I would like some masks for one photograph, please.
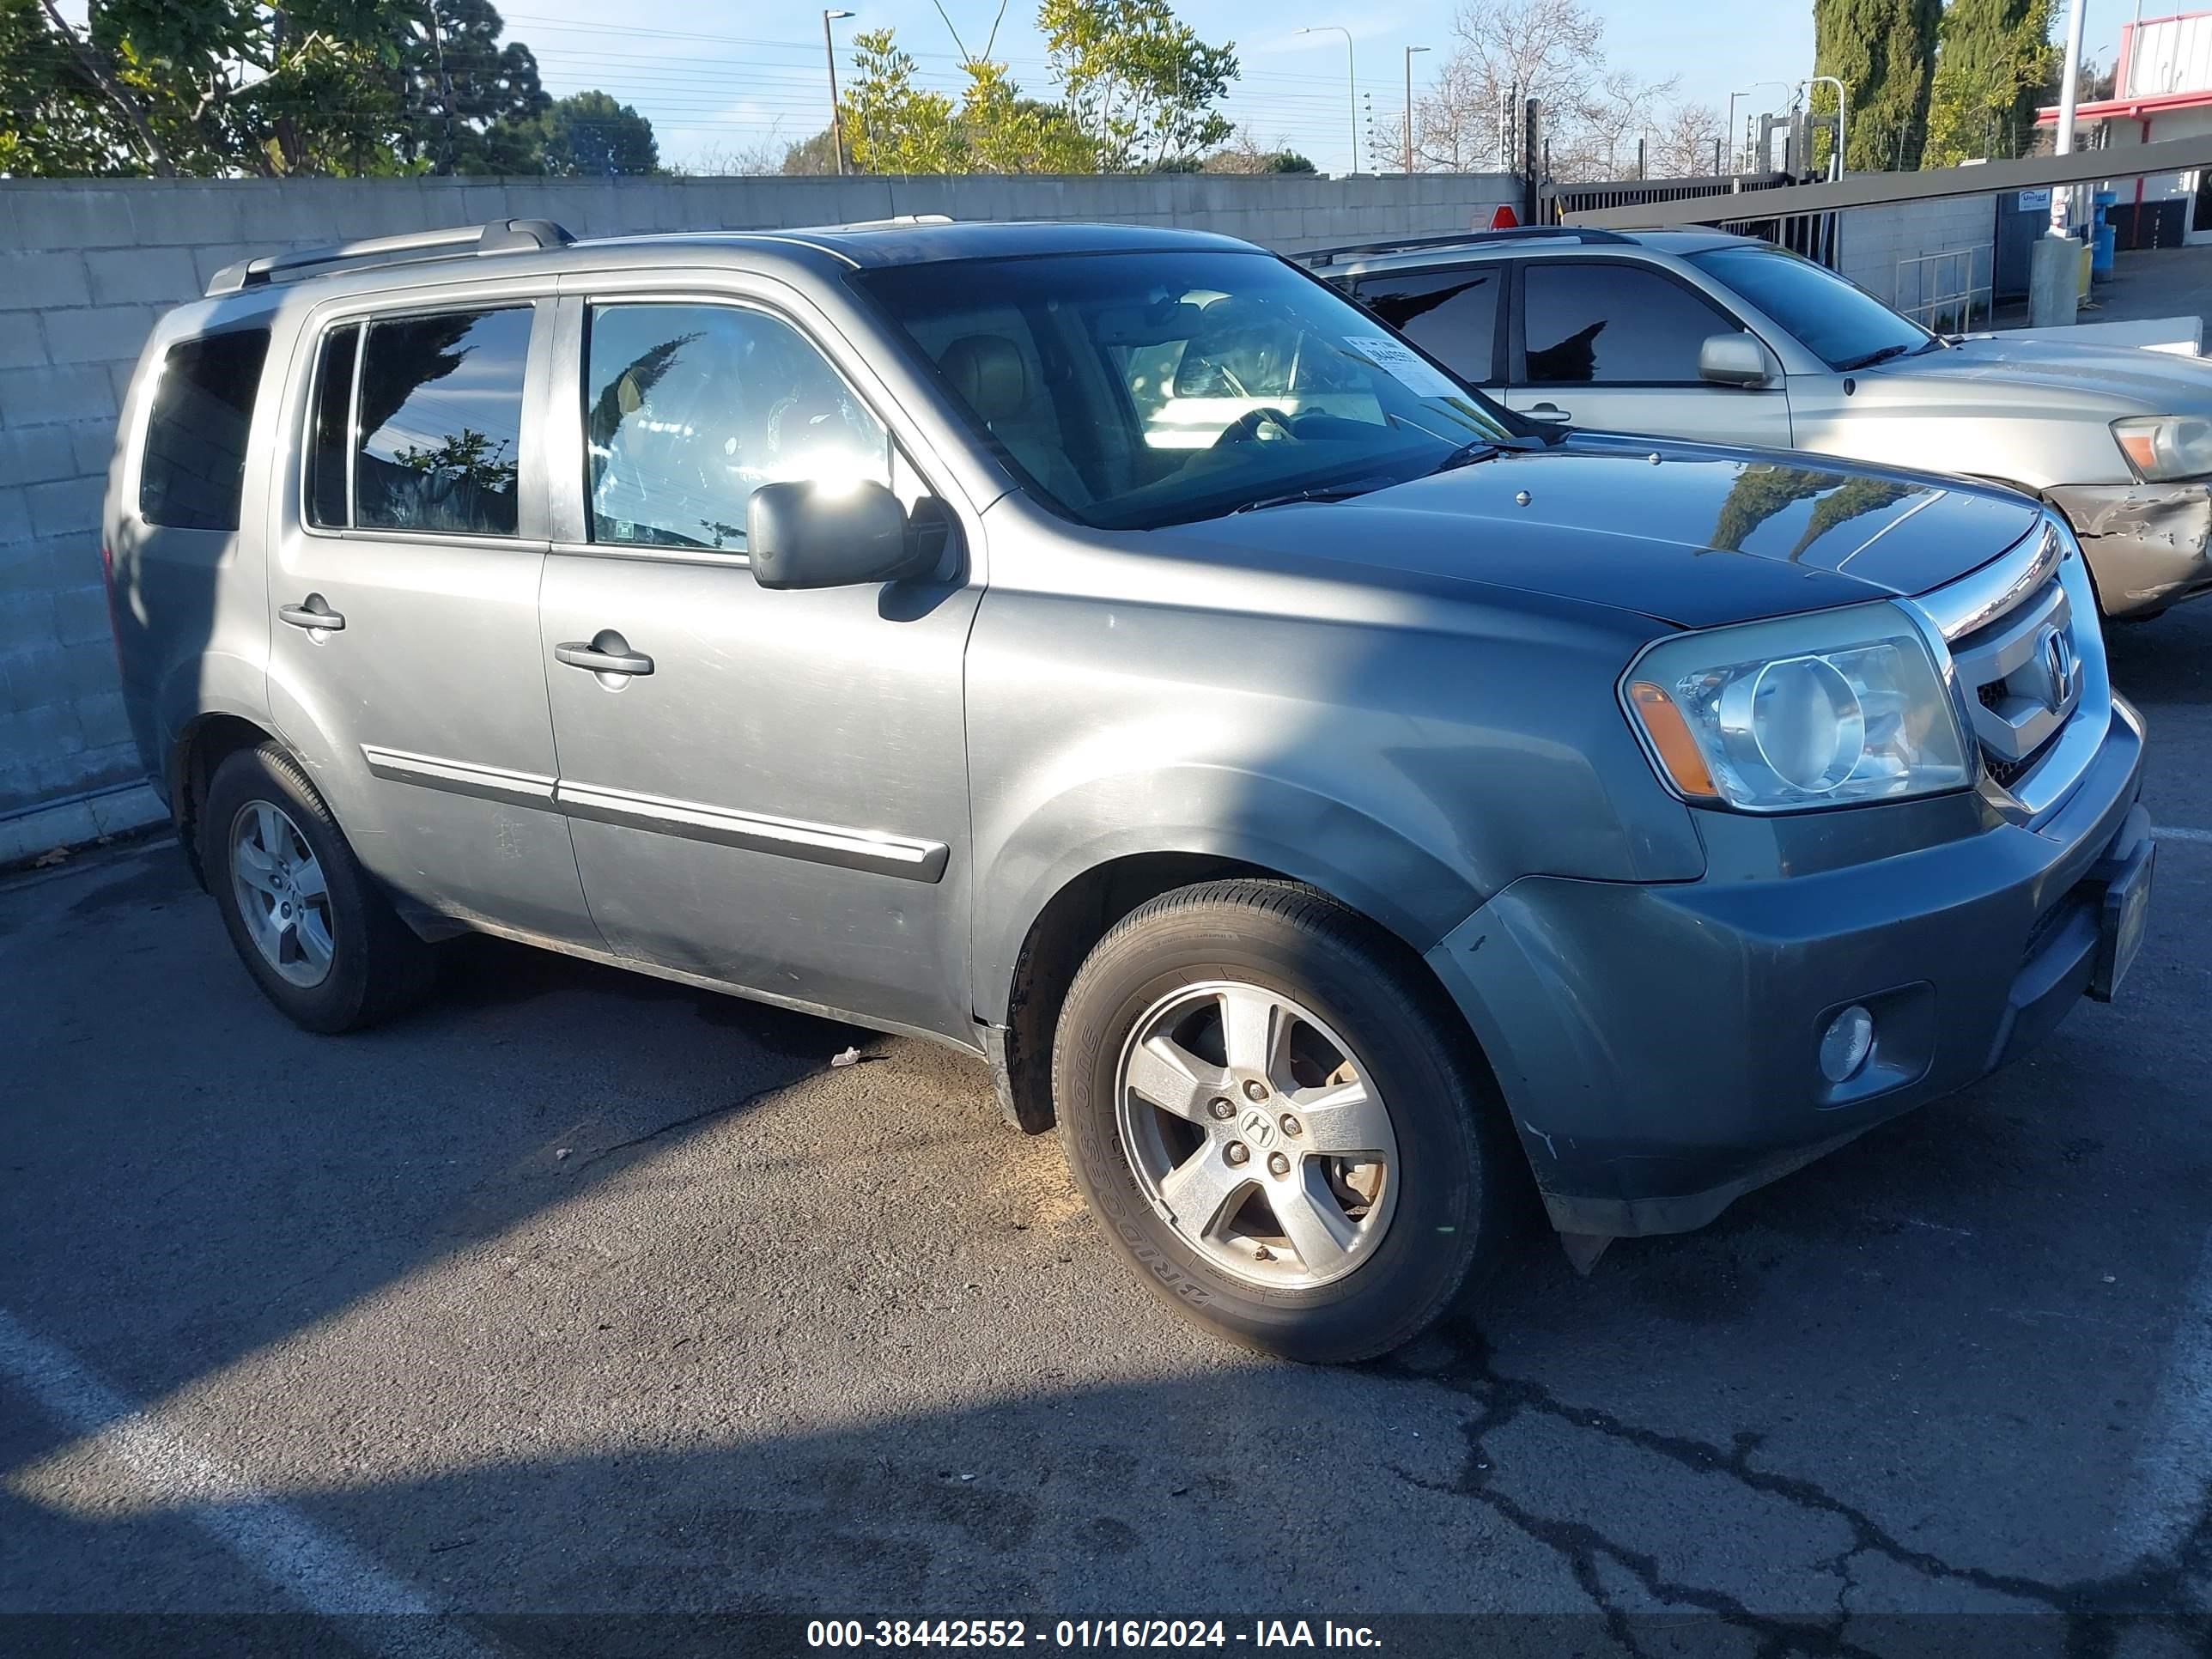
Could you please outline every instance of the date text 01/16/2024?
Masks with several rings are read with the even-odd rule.
[[[1015,1649],[1033,1647],[1066,1650],[1225,1648],[1238,1645],[1255,1649],[1328,1648],[1379,1649],[1380,1638],[1370,1626],[1304,1620],[1258,1620],[1243,1626],[1220,1620],[1125,1619],[1058,1620],[1049,1625],[1018,1620],[941,1619],[937,1620],[832,1620],[809,1621],[806,1631],[807,1645],[811,1649],[921,1648]]]

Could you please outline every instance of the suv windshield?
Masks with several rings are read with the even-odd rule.
[[[866,271],[854,278],[889,313],[946,385],[976,432],[1048,503],[1075,520],[1100,528],[1144,528],[1209,517],[1289,496],[1354,492],[1420,476],[1474,447],[1513,437],[1511,418],[1328,288],[1263,253],[1204,251],[1111,253],[917,264]]]
[[[1936,344],[1936,337],[1841,276],[1801,256],[1775,248],[1731,247],[1689,255],[1689,262],[1743,296],[1787,330],[1832,369],[1848,371]]]

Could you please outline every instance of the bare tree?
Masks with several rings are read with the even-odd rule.
[[[1725,118],[1711,106],[1685,102],[1670,110],[1657,137],[1656,149],[1650,170],[1655,177],[1705,176],[1713,173],[1717,152],[1726,150]]]
[[[1455,45],[1427,94],[1415,101],[1416,149],[1419,165],[1447,170],[1510,167],[1515,163],[1513,139],[1501,146],[1501,122],[1519,123],[1519,109],[1505,113],[1510,99],[1537,99],[1554,176],[1564,179],[1613,178],[1633,170],[1638,138],[1656,142],[1668,125],[1675,79],[1648,83],[1630,71],[1612,70],[1605,58],[1603,19],[1580,0],[1464,0],[1452,25]]]
[[[1626,71],[1608,71],[1599,82],[1589,89],[1578,108],[1558,112],[1553,122],[1553,168],[1562,178],[1618,179],[1633,173],[1639,140],[1647,143],[1646,171],[1658,176],[1647,151],[1665,122],[1665,107],[1677,84],[1675,78],[1656,83],[1644,82]]]

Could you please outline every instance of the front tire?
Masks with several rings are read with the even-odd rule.
[[[337,1033],[373,1025],[418,1002],[434,981],[433,950],[409,929],[358,862],[329,811],[295,760],[273,743],[231,754],[216,769],[200,813],[201,859],[230,938],[243,963],[269,999],[295,1024],[318,1033]]]
[[[1494,1261],[1508,1235],[1522,1174],[1487,1079],[1455,1012],[1395,940],[1364,919],[1309,887],[1239,879],[1178,890],[1138,908],[1106,934],[1079,972],[1064,1004],[1054,1048],[1054,1086],[1061,1137],[1075,1178],[1115,1248],[1180,1314],[1244,1345],[1307,1363],[1346,1363],[1388,1352],[1416,1336],[1444,1313],[1477,1266]]]

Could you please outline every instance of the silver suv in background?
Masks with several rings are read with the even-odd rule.
[[[2081,542],[2105,615],[2146,617],[2212,586],[2212,363],[2159,352],[1995,335],[1936,336],[1818,263],[1751,239],[1709,231],[1619,232],[1539,228],[1320,252],[1300,257],[1467,379],[1532,421],[1805,451],[1985,478],[2036,494],[2063,513]]]
[[[914,224],[578,242],[539,222],[254,260],[156,325],[131,391],[105,512],[111,605],[134,732],[247,972],[300,1024],[337,1033],[394,1014],[430,987],[436,941],[469,929],[940,1042],[987,1058],[1009,1119],[1061,1142],[1114,1249],[1175,1307],[1232,1338],[1307,1360],[1373,1355],[1422,1330],[1501,1250],[1530,1185],[1581,1261],[1608,1237],[1699,1226],[1742,1192],[2017,1056],[2083,997],[2112,995],[2142,940],[2152,869],[2138,717],[2110,688],[2083,562],[2063,521],[2018,494],[1774,455],[1561,434],[1498,407],[1305,271],[1238,241],[1125,227]],[[1315,387],[1308,407],[1250,397],[1274,384]]]

